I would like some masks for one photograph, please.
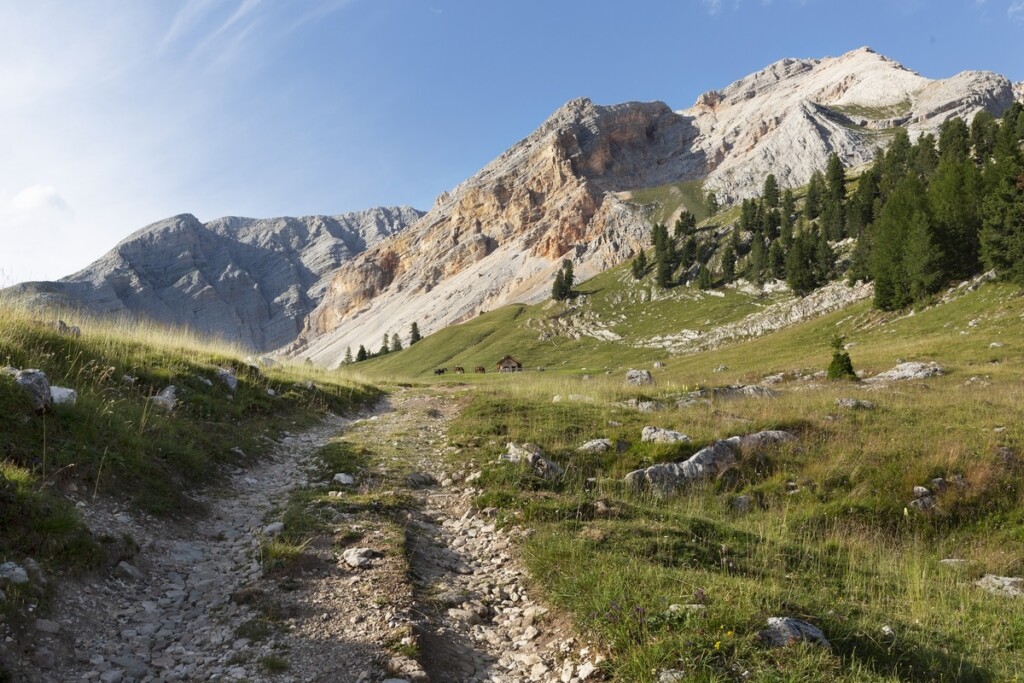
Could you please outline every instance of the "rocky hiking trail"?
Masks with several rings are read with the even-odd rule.
[[[49,617],[29,625],[33,643],[23,646],[36,666],[26,680],[48,681],[328,681],[370,683],[409,681],[494,682],[596,680],[601,657],[579,640],[567,623],[539,602],[517,555],[517,539],[528,530],[497,528],[491,511],[473,508],[475,468],[445,466],[447,423],[458,413],[466,395],[455,389],[401,389],[360,419],[331,418],[308,432],[284,437],[271,458],[198,497],[209,511],[196,521],[172,522],[90,501],[79,506],[93,531],[138,542],[139,551],[105,577],[64,582]],[[349,480],[309,481],[319,449],[338,440],[361,451],[367,464]],[[322,522],[283,562],[274,565],[267,556],[278,535],[288,534],[288,512],[300,495],[303,505]]]

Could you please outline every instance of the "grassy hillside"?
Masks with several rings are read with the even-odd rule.
[[[668,360],[654,387],[627,389],[620,373],[584,380],[578,376],[526,374],[483,386],[449,435],[460,451],[453,459],[484,464],[477,506],[497,508],[504,523],[525,523],[535,530],[525,547],[530,568],[550,599],[570,612],[579,627],[607,646],[615,681],[653,681],[657,671],[678,670],[682,680],[1011,681],[1024,667],[1024,601],[991,594],[973,584],[982,574],[1020,575],[1024,570],[1023,428],[1018,417],[1024,389],[1020,326],[1024,313],[1024,295],[1012,285],[986,285],[977,291],[909,315],[881,314],[863,304],[765,337],[712,352]],[[798,435],[797,445],[751,455],[713,481],[665,499],[629,492],[620,480],[631,469],[687,456],[713,440],[764,429],[787,429]],[[940,377],[879,387],[809,378],[829,362],[828,339],[837,332],[847,334],[855,368],[873,373],[893,367],[899,359],[939,362],[946,373]],[[772,651],[756,637],[770,616],[793,616],[819,625],[833,644],[831,650],[805,645]],[[694,387],[753,382],[780,371],[787,373],[774,399],[718,399],[677,408],[676,401]],[[508,441],[537,443],[568,471],[565,480],[553,485],[496,458]],[[645,424],[674,428],[691,436],[692,444],[663,447],[639,442]],[[948,482],[930,514],[909,507],[915,485],[929,486],[937,476]],[[580,455],[574,448],[598,436],[616,440],[620,449],[604,456]],[[645,414],[617,404],[638,397],[658,402],[663,410]],[[838,408],[836,398],[869,399],[875,410]],[[732,504],[745,495],[751,511],[738,513]]]
[[[380,394],[370,387],[339,381],[329,374],[302,367],[257,368],[244,362],[238,349],[154,326],[117,324],[60,312],[65,321],[81,327],[81,337],[62,334],[48,323],[57,313],[30,312],[5,304],[0,307],[0,366],[42,369],[53,385],[72,388],[79,394],[75,405],[56,405],[48,415],[36,414],[27,393],[5,373],[0,379],[0,562],[31,556],[52,568],[84,569],[106,560],[99,547],[116,539],[94,539],[83,526],[68,498],[87,503],[99,496],[114,496],[155,515],[186,514],[196,509],[188,491],[217,479],[225,466],[245,466],[266,453],[283,430],[296,430],[315,421],[327,411],[346,411],[373,400]],[[173,383],[179,403],[169,414],[148,399]],[[239,385],[233,394],[217,376],[219,367],[236,373]]]

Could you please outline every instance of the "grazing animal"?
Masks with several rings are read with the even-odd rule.
[[[446,374],[447,370],[447,368],[439,368],[434,370],[434,374],[437,375],[442,375]]]
[[[457,366],[454,371],[455,373],[460,374],[464,374],[465,371],[463,367],[459,366]]]
[[[474,372],[477,373],[486,373],[486,371],[485,367],[481,366],[477,366]]]

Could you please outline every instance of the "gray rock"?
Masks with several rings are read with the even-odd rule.
[[[876,405],[870,401],[851,398],[838,398],[834,401],[836,406],[856,410],[871,410],[875,409]]]
[[[542,478],[553,481],[560,479],[565,471],[556,463],[546,458],[538,445],[530,443],[518,444],[510,442],[507,445],[508,452],[499,456],[499,460],[515,463],[520,463],[524,462],[529,465],[533,473]]]
[[[100,674],[99,680],[103,683],[121,683],[124,677],[124,672],[117,669],[111,669]]]
[[[24,584],[29,582],[29,575],[25,568],[13,562],[5,562],[0,565],[0,580],[4,580],[14,584]]]
[[[424,488],[436,486],[438,482],[435,477],[427,473],[419,472],[415,472],[410,474],[405,478],[408,485],[414,488]]]
[[[750,512],[752,508],[752,500],[750,496],[746,495],[736,496],[731,502],[730,507],[732,511],[741,514]]]
[[[34,369],[14,370],[16,369],[8,367],[4,370],[6,374],[13,375],[15,383],[28,393],[31,399],[34,410],[38,413],[44,413],[49,409],[51,401],[50,385],[46,375],[42,370]]]
[[[935,508],[937,501],[934,495],[924,495],[913,500],[908,503],[908,507],[916,509],[922,512],[929,512]]]
[[[587,441],[576,449],[578,452],[590,454],[602,454],[610,451],[614,448],[614,444],[609,439],[603,438]]]
[[[654,379],[650,371],[639,369],[629,369],[626,376],[626,384],[635,386],[650,385],[654,385]]]
[[[789,432],[778,430],[766,430],[741,437],[732,437],[726,441],[733,447],[738,449],[744,453],[754,452],[780,444],[794,442],[797,440],[796,436]]]
[[[349,566],[353,568],[371,568],[373,558],[382,557],[380,553],[370,548],[362,547],[357,548],[349,548],[342,553],[342,560]]]
[[[229,369],[218,367],[215,372],[217,379],[227,386],[230,392],[234,393],[238,387],[238,380],[236,375]]]
[[[54,668],[56,661],[55,653],[47,647],[37,647],[33,654],[33,660],[40,669],[48,670]]]
[[[669,444],[674,443],[690,443],[690,438],[686,435],[677,431],[660,428],[653,426],[645,426],[642,431],[641,438],[642,442]]]
[[[919,380],[942,375],[944,371],[937,363],[903,362],[890,370],[879,374],[864,381],[868,383],[881,383],[897,381]]]
[[[284,529],[284,523],[280,521],[276,521],[278,522],[273,522],[263,527],[262,533],[267,536],[274,536],[280,534]]]
[[[345,473],[336,473],[333,477],[332,482],[342,485],[352,485],[355,481],[353,476]]]
[[[760,640],[769,647],[784,647],[794,643],[805,642],[822,646],[826,648],[831,648],[830,643],[820,629],[804,621],[789,617],[770,617],[767,628],[759,633]]]
[[[162,409],[167,412],[172,412],[176,404],[176,386],[170,385],[156,395],[149,397],[149,401],[154,405]]]
[[[133,565],[125,561],[119,562],[114,571],[116,577],[129,581],[136,581],[136,582],[144,580],[145,574],[139,569]]]
[[[1008,597],[1017,598],[1024,597],[1024,578],[1016,577],[1007,577],[990,574],[986,574],[976,582],[976,585],[991,593]]]
[[[658,672],[657,679],[657,683],[683,683],[691,677],[684,671],[670,669]]]
[[[996,349],[1002,348],[1006,345],[1000,342],[993,342],[989,344],[989,348]]]
[[[913,495],[915,499],[923,498],[931,495],[931,491],[927,488],[922,486],[915,486],[913,489]]]
[[[34,627],[36,631],[52,635],[58,634],[61,629],[60,624],[54,621],[45,619],[36,619],[34,623]]]
[[[77,393],[74,389],[54,386],[50,386],[51,401],[53,405],[68,405],[72,406],[76,404],[77,400]]]

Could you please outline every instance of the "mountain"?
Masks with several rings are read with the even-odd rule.
[[[970,71],[942,80],[930,80],[869,49],[862,48],[832,59],[782,60],[723,89],[703,94],[692,108],[676,112],[660,102],[599,106],[586,99],[571,100],[532,133],[450,192],[441,195],[430,212],[408,230],[377,245],[342,266],[330,280],[325,297],[308,318],[301,336],[286,351],[328,366],[339,362],[347,349],[363,344],[374,351],[386,333],[405,334],[414,320],[426,334],[511,302],[534,303],[549,295],[554,271],[563,258],[572,258],[579,281],[626,260],[648,244],[650,217],[644,208],[629,201],[632,191],[700,180],[726,203],[758,194],[766,174],[774,173],[783,187],[802,186],[834,151],[848,167],[865,163],[887,145],[896,127],[908,128],[912,136],[937,132],[943,122],[957,115],[968,120],[981,109],[1000,115],[1022,90],[995,73]]]
[[[332,273],[347,260],[407,227],[423,215],[410,207],[377,208],[335,216],[315,216],[262,219],[226,217],[203,223],[187,213],[157,222],[134,233],[90,266],[57,282],[26,282],[6,291],[35,303],[51,303],[79,306],[104,314],[128,313],[172,325],[187,326],[199,332],[230,340],[256,351],[270,351],[294,341],[308,314],[320,302]]]

